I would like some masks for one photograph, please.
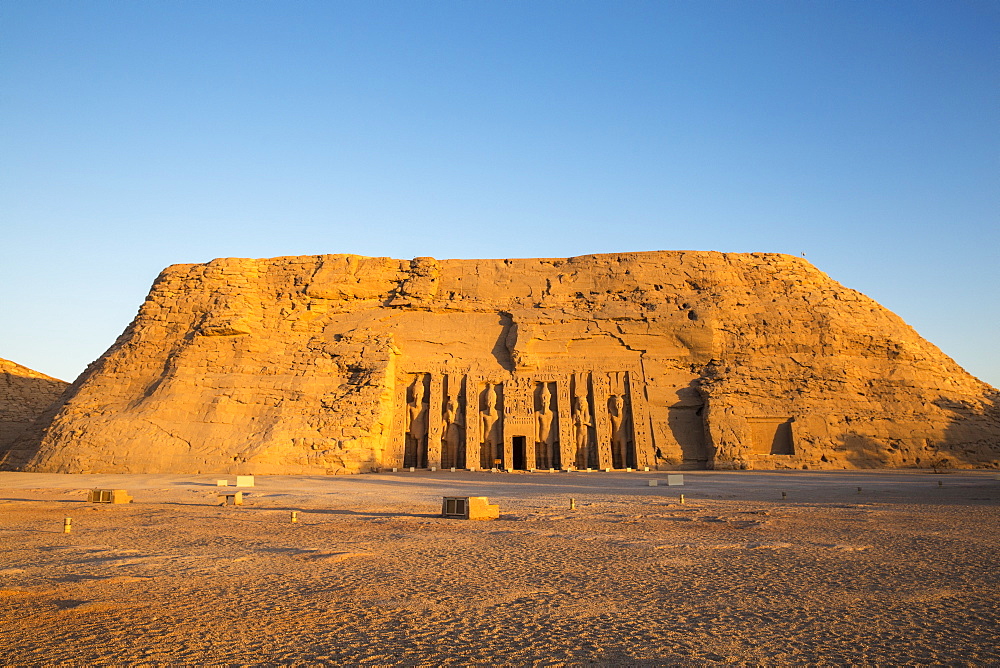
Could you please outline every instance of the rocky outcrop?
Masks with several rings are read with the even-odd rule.
[[[0,458],[4,455],[18,438],[22,436],[29,426],[56,401],[69,384],[5,359],[0,358]]]
[[[456,260],[371,258],[347,255],[215,260],[206,264],[171,266],[160,275],[134,321],[113,347],[82,375],[48,424],[20,440],[24,468],[36,471],[318,473],[360,472],[388,466],[539,468],[831,468],[931,466],[1000,466],[1000,411],[997,390],[971,376],[895,316],[865,296],[838,284],[800,258],[781,255],[677,251],[596,255],[562,259]]]

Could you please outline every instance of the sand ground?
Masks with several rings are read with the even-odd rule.
[[[243,507],[218,506],[215,476],[123,475],[67,475],[0,473],[0,663],[7,665],[87,664],[346,665],[707,665],[718,664],[987,665],[1000,663],[1000,483],[995,472],[849,472],[684,472],[684,487],[666,487],[663,473],[524,473],[421,472],[327,477],[259,476]],[[487,495],[502,508],[498,521],[473,522],[438,518],[442,495]],[[126,488],[136,497],[133,504],[116,506],[86,503],[87,488]],[[73,533],[61,532],[66,517],[72,517]]]

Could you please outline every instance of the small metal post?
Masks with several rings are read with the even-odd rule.
[[[71,518],[67,517],[64,520],[63,533],[67,534],[71,533],[71,528],[72,522]]]
[[[679,497],[679,503],[683,505],[684,503],[685,505],[685,498],[684,494],[680,494]]]
[[[783,491],[781,494],[781,498],[784,499],[786,499],[787,495],[787,493]]]
[[[570,510],[575,510],[576,508],[576,502],[575,498],[570,498]]]
[[[857,487],[857,494],[860,494],[862,490],[861,486]]]
[[[297,511],[291,511],[291,523],[296,523],[298,522]]]

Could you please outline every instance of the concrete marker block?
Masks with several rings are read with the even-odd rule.
[[[684,486],[684,480],[682,474],[667,475],[667,482],[668,486]]]

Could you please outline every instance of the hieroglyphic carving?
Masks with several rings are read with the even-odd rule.
[[[630,380],[637,371],[585,371],[568,375],[542,370],[526,374],[462,372],[446,365],[402,374],[396,384],[397,409],[388,460],[396,465],[424,467],[492,467],[499,458],[502,468],[599,468],[652,465],[652,450],[646,406],[641,393],[641,381]]]
[[[561,376],[557,382],[557,403],[559,438],[559,462],[552,464],[564,469],[574,465],[575,451],[575,436],[573,426],[571,400],[570,376]]]
[[[407,406],[407,395],[409,388],[405,379],[397,379],[395,390],[395,409],[393,419],[393,428],[391,436],[389,451],[384,462],[387,467],[401,467],[403,462],[405,450],[409,416]]]
[[[444,377],[440,374],[432,374],[430,382],[430,395],[428,416],[427,457],[425,465],[429,467],[440,468],[441,464],[442,426],[443,416],[442,412],[443,404],[443,393]]]
[[[531,376],[516,375],[503,383],[504,399],[503,424],[504,440],[504,452],[503,465],[505,469],[512,470],[520,464],[523,468],[533,468],[535,456],[536,427],[534,416],[534,402],[533,398],[534,380]],[[514,438],[524,438],[524,451],[518,451],[518,457],[515,458]]]
[[[479,375],[467,375],[465,381],[465,461],[464,465],[470,468],[481,468],[482,428],[482,421],[480,417],[480,398],[481,390]]]
[[[629,370],[626,375],[632,413],[632,423],[636,462],[637,467],[655,467],[655,453],[644,383],[642,378],[641,371]]]
[[[573,421],[575,436],[575,451],[572,465],[578,468],[589,468],[595,460],[593,443],[594,429],[593,411],[591,406],[588,374],[576,374],[574,378]]]
[[[596,429],[597,459],[597,467],[603,469],[612,467],[611,448],[611,425],[608,412],[609,380],[607,373],[591,373],[594,420]]]

